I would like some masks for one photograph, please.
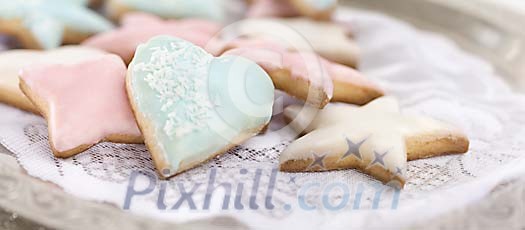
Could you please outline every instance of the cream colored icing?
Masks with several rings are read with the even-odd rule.
[[[67,65],[60,64],[32,66],[23,70],[20,76],[35,95],[46,103],[48,112],[47,116],[51,137],[51,142],[54,148],[60,152],[68,151],[83,145],[90,145],[98,143],[111,135],[125,135],[139,138],[141,135],[132,113],[125,88],[125,78],[127,69],[121,58],[115,55],[109,54]]]
[[[254,37],[268,37],[275,40],[276,35],[291,34],[295,36],[286,36],[286,40],[280,44],[292,50],[309,51],[313,51],[328,59],[347,65],[353,65],[350,60],[354,63],[359,53],[359,49],[357,45],[349,36],[349,31],[343,26],[330,22],[324,22],[312,20],[305,18],[282,19],[272,18],[264,19],[253,19],[240,24],[237,28],[237,33],[240,35]]]
[[[102,49],[120,56],[126,61],[130,61],[138,45],[146,42],[151,38],[158,35],[168,35],[181,38],[191,42],[203,48],[213,36],[221,29],[220,25],[210,21],[198,19],[164,20],[156,16],[142,13],[133,13],[126,15],[122,22],[123,26],[121,28],[94,36],[85,41],[83,45]]]
[[[400,178],[406,179],[407,154],[405,143],[405,138],[429,134],[437,134],[445,132],[454,132],[461,133],[457,129],[445,123],[421,116],[409,116],[401,114],[397,100],[391,97],[382,97],[371,102],[365,106],[360,107],[344,104],[331,104],[318,112],[311,123],[307,113],[301,113],[304,107],[293,105],[286,108],[284,114],[287,118],[296,119],[290,126],[298,132],[303,132],[307,134],[293,142],[283,152],[280,157],[281,164],[292,160],[312,159],[312,153],[343,158],[347,157],[357,157],[369,166],[377,165],[387,172]],[[350,148],[358,148],[360,153],[346,154]]]
[[[65,46],[58,49],[46,51],[28,50],[13,50],[5,51],[0,53],[0,88],[11,92],[13,97],[19,97],[26,100],[25,95],[19,90],[19,77],[18,77],[20,70],[34,65],[53,64],[71,64],[95,57],[104,55],[106,53],[100,50],[87,47],[73,46]]]

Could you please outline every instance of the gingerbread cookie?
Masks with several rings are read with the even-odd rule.
[[[248,17],[292,17],[303,16],[310,17],[314,19],[326,20],[330,19],[337,6],[337,0],[253,0],[249,1],[250,7],[247,14]]]
[[[10,50],[0,53],[0,102],[8,104],[21,109],[35,113],[39,112],[21,91],[19,87],[19,72],[23,69],[34,65],[51,64],[71,64],[95,57],[101,56],[106,54],[105,52],[100,50],[86,47],[76,46],[66,46],[61,48],[47,51],[27,50]]]
[[[129,67],[127,81],[128,94],[140,128],[144,135],[146,144],[153,157],[159,174],[163,177],[169,177],[194,167],[244,141],[260,132],[271,120],[274,95],[274,87],[268,75],[256,64],[242,57],[232,56],[215,58],[201,48],[181,39],[165,36],[160,36],[152,39],[147,43],[139,46],[134,58]]]
[[[273,18],[275,19],[266,18],[268,19],[252,19],[238,24],[235,33],[242,36],[259,38],[266,37],[278,41],[284,46],[291,50],[310,51],[312,50],[327,59],[337,63],[357,68],[360,51],[355,41],[351,39],[351,33],[346,27],[332,22],[326,22],[316,21],[305,18],[281,19]]]
[[[280,170],[291,172],[301,172],[322,171],[344,169],[358,169],[385,183],[402,187],[406,181],[406,172],[407,160],[413,160],[451,154],[468,152],[469,140],[463,133],[453,126],[429,118],[418,116],[409,116],[400,114],[398,103],[394,98],[382,97],[360,108],[344,104],[333,104],[320,111],[312,122],[297,116],[303,108],[295,105],[286,108],[284,113],[286,118],[290,120],[294,119],[290,126],[296,130],[307,134],[294,142],[280,155]]]
[[[238,39],[224,44],[219,54],[225,50],[224,55],[232,54],[243,56],[252,60],[261,65],[270,76],[274,82],[275,86],[291,95],[306,101],[311,105],[322,109],[329,101],[340,102],[363,105],[374,99],[384,95],[383,91],[377,86],[353,69],[336,63],[331,62],[311,52],[301,52],[289,51],[278,44],[271,41],[258,39]]]
[[[97,33],[106,31],[112,29],[112,24],[105,19],[89,9],[85,5],[85,1],[53,0],[0,0],[0,33],[8,34],[16,37],[22,43],[25,48],[38,49],[50,49],[55,48],[64,43],[69,44],[75,44],[79,43],[89,36]]]
[[[20,87],[24,93],[35,105],[48,121],[50,146],[55,156],[60,157],[69,157],[82,152],[94,145],[103,141],[122,143],[143,143],[142,136],[135,121],[127,96],[125,88],[126,66],[119,56],[108,54],[76,63],[67,65],[59,64],[32,66],[23,70],[20,76],[21,80]]]
[[[130,13],[123,18],[121,28],[94,36],[85,41],[82,45],[98,48],[119,55],[127,63],[131,62],[136,49],[139,44],[147,42],[151,38],[158,35],[168,35],[181,38],[191,42],[199,46],[204,47],[207,43],[222,27],[218,24],[210,21],[198,19],[164,20],[156,16],[142,13]]]
[[[111,18],[118,19],[122,17],[127,13],[135,11],[150,13],[164,18],[200,18],[221,21],[226,18],[225,11],[222,0],[193,0],[189,1],[185,0],[108,0],[106,7],[106,11]]]

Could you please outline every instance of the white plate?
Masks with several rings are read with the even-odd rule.
[[[354,0],[341,2],[349,5],[383,12],[408,21],[419,27],[447,35],[467,50],[493,63],[510,84],[520,91],[525,91],[525,31],[521,26],[525,16],[499,6],[490,1],[479,1],[481,2],[449,0]],[[11,212],[0,212],[0,229],[33,229],[40,225],[63,229],[91,229],[91,223],[100,221],[105,222],[106,229],[173,229],[177,227],[204,227],[208,226],[230,228],[244,228],[240,223],[231,218],[225,217],[185,224],[181,226],[132,215],[110,205],[81,200],[67,194],[55,186],[30,177],[24,174],[12,157],[0,153],[0,207]],[[523,217],[525,195],[522,179],[506,185],[496,188],[494,194],[485,203],[459,211],[420,226],[449,227],[459,224],[483,228],[484,223],[497,222],[500,228],[515,226],[521,223],[512,222],[517,214],[519,222],[520,211],[507,212],[501,210],[520,210]],[[521,203],[515,200],[521,198]],[[5,152],[1,147],[0,152]]]

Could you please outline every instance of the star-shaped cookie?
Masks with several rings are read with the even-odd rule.
[[[95,57],[107,54],[106,52],[100,50],[87,47],[75,46],[65,46],[60,48],[46,51],[38,50],[9,50],[0,53],[0,102],[5,103],[18,108],[35,113],[39,112],[21,91],[19,87],[19,71],[32,65],[53,64],[71,64]]]
[[[87,8],[84,1],[54,0],[0,0],[0,29],[0,33],[5,33],[17,37],[26,48],[43,49],[50,49],[58,47],[63,43],[71,44],[78,43],[93,34],[106,31],[112,28],[112,24],[101,16]]]
[[[84,45],[101,49],[121,56],[127,63],[131,62],[136,49],[139,45],[146,42],[151,38],[158,35],[168,35],[181,38],[191,42],[203,48],[207,43],[222,27],[218,24],[207,20],[199,19],[164,20],[156,16],[143,13],[131,13],[123,17],[121,28],[94,36],[83,42]]]
[[[44,116],[48,122],[51,149],[56,157],[69,157],[86,150],[95,144],[104,141],[123,143],[142,143],[143,139],[137,125],[128,100],[125,88],[125,80],[127,69],[120,57],[112,54],[109,54],[69,65],[51,65],[33,66],[23,70],[20,77],[21,79],[20,86],[25,95],[31,100]]]
[[[274,81],[275,86],[291,95],[303,100],[307,101],[310,105],[322,108],[330,101],[343,102],[362,105],[367,103],[376,98],[383,96],[383,92],[380,88],[353,69],[327,60],[311,52],[304,52],[290,51],[279,44],[269,40],[259,39],[239,39],[224,43],[221,50],[227,50],[226,52],[218,51],[224,55],[236,55],[245,57],[254,61],[263,67]]]
[[[382,97],[362,107],[357,107],[344,104],[332,104],[321,110],[315,116],[310,124],[306,118],[309,113],[307,108],[295,105],[286,108],[284,113],[286,118],[294,121],[289,125],[298,132],[303,132],[307,134],[294,142],[280,155],[280,170],[289,172],[322,171],[344,169],[357,169],[366,173],[383,182],[396,186],[403,187],[407,179],[406,172],[407,160],[414,160],[447,154],[464,153],[468,151],[469,145],[469,139],[460,131],[451,125],[425,117],[401,115],[396,99],[389,97]],[[305,113],[300,112],[307,109]],[[327,155],[322,159],[318,158]],[[317,167],[312,167],[313,163]]]
[[[246,20],[237,24],[235,33],[240,36],[261,38],[262,37],[270,38],[291,50],[308,51],[313,51],[327,59],[337,63],[357,68],[360,51],[356,43],[352,38],[351,32],[346,26],[332,22],[317,21],[306,18],[261,18]]]

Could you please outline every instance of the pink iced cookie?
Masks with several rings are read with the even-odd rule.
[[[246,15],[248,17],[288,17],[299,16],[299,12],[287,1],[277,0],[253,0],[248,11]]]
[[[247,17],[291,17],[304,16],[321,20],[329,20],[332,14],[335,10],[337,6],[337,0],[249,0],[250,7],[247,13]]]
[[[268,40],[254,39],[239,39],[230,42],[223,46],[224,55],[239,55],[251,59],[260,65],[267,71],[274,81],[277,88],[281,89],[294,96],[307,101],[309,93],[316,96],[314,102],[318,103],[320,108],[324,107],[329,101],[340,102],[363,105],[385,94],[380,88],[353,69],[327,60],[311,52],[301,52],[289,51],[278,44]]]
[[[20,75],[20,86],[25,95],[34,103],[48,121],[50,142],[51,148],[56,157],[69,157],[84,151],[98,143],[104,141],[123,143],[142,143],[143,141],[141,133],[137,125],[128,100],[125,88],[126,66],[119,56],[111,54],[68,65],[46,65],[36,66],[23,70]]]
[[[326,73],[326,69],[321,58],[312,53],[307,53],[289,52],[283,47],[270,41],[260,40],[236,40],[231,43],[225,48],[226,52],[222,55],[235,55],[244,57],[250,59],[258,64],[269,74],[273,81],[276,88],[284,91],[293,96],[303,100],[316,107],[323,108],[331,99],[333,95],[333,84]],[[310,65],[306,65],[306,63],[317,63]]]
[[[181,38],[201,47],[205,47],[209,40],[221,29],[220,25],[210,21],[198,19],[164,20],[156,16],[142,13],[132,13],[125,16],[122,21],[122,27],[118,29],[92,37],[85,41],[83,45],[99,48],[118,55],[127,63],[131,62],[137,46],[148,41],[149,39],[158,35],[168,35]]]

